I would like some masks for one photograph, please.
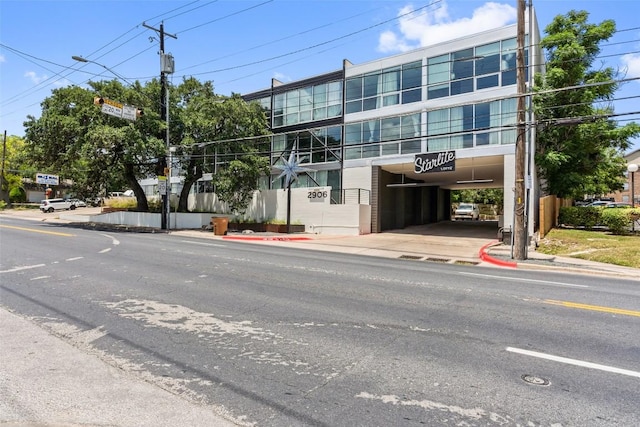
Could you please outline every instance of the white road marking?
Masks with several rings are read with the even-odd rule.
[[[107,234],[100,234],[103,236],[108,238],[112,240],[112,244],[115,245],[119,245],[120,243],[119,241],[112,236],[111,236]]]
[[[83,257],[75,257],[73,258],[69,258],[65,260],[67,261],[74,261],[79,260],[85,258]]]
[[[474,273],[459,272],[459,274],[467,276],[481,277],[485,278],[506,280],[511,281],[518,281],[522,282],[535,283],[544,285],[557,286],[573,287],[582,288],[589,288],[589,286],[562,282],[558,282],[542,280],[530,279],[518,278],[501,276],[484,274]]]
[[[197,242],[186,240],[181,240],[182,243],[186,243],[203,246],[218,247],[225,247],[228,245],[219,244],[205,243],[201,242]]]
[[[640,378],[640,372],[618,368],[610,366],[593,363],[580,360],[567,358],[528,350],[510,347],[505,348],[510,352],[544,359],[567,364],[610,372]]]
[[[9,273],[30,269],[43,267],[46,265],[44,264],[38,264],[36,265],[24,266],[16,267],[6,270],[4,270],[0,271],[0,275],[2,273]]]
[[[50,276],[40,276],[36,277],[29,279],[32,281],[36,280],[40,280],[50,278]]]
[[[112,250],[110,249],[112,248],[108,248],[104,249],[98,252],[101,254],[106,253]]]

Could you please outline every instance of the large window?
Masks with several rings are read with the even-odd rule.
[[[345,159],[352,159],[414,153],[421,153],[421,133],[420,112],[410,115],[390,117],[349,124],[345,125]]]
[[[422,61],[418,61],[384,69],[380,71],[349,78],[346,81],[346,114],[370,110],[395,105],[421,101],[422,73]]]
[[[516,131],[514,127],[516,123],[516,99],[511,99],[468,105],[432,111],[427,114],[427,151],[438,151],[467,148],[477,146],[501,144],[515,144]]]
[[[278,127],[294,125],[300,123],[302,123],[342,116],[342,81],[337,81],[298,89],[274,95],[273,120],[273,126]]]
[[[434,99],[502,86],[512,85],[516,84],[516,39],[508,39],[450,53],[427,59],[427,99]],[[527,55],[525,50],[525,59]]]
[[[319,163],[336,162],[340,161],[342,141],[341,130],[341,126],[334,126],[306,131],[302,131],[276,135],[272,136],[271,165],[283,165],[285,160],[288,158],[293,149],[298,156],[300,163],[308,164],[313,163]]]

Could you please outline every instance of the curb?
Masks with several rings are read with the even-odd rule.
[[[307,237],[291,237],[269,236],[253,236],[249,237],[241,236],[230,236],[226,235],[221,238],[225,240],[253,241],[308,241],[313,239]]]
[[[507,261],[492,257],[487,254],[486,250],[488,247],[501,243],[497,240],[495,240],[486,244],[480,248],[479,253],[479,257],[482,261],[486,262],[503,267],[513,268],[517,268],[517,263],[515,262]]]

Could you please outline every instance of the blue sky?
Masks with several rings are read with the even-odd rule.
[[[39,116],[41,103],[54,88],[69,85],[84,85],[89,80],[113,79],[114,75],[100,65],[75,62],[70,56],[78,55],[102,64],[126,79],[146,81],[159,75],[158,40],[157,33],[144,27],[143,22],[156,28],[163,22],[165,31],[178,37],[165,39],[165,51],[175,56],[175,73],[170,77],[177,85],[185,75],[212,81],[219,94],[246,93],[270,87],[271,77],[286,82],[341,69],[344,58],[357,64],[422,46],[515,22],[516,1],[438,0],[397,1],[393,0],[203,0],[197,1],[109,0],[0,0],[0,132],[20,136],[24,134],[22,123],[28,115]],[[602,45],[601,62],[619,69],[627,78],[640,76],[640,3],[636,0],[533,0],[541,31],[558,15],[573,9],[589,11],[592,24],[609,18],[616,21],[618,31],[612,39]],[[640,114],[625,114],[640,110],[640,79],[625,84],[615,98],[630,98],[616,102],[615,107],[622,124],[632,119],[640,123]],[[640,149],[640,139],[636,139],[632,150]]]

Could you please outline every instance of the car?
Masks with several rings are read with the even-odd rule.
[[[463,220],[467,219],[472,220],[479,220],[479,209],[477,204],[469,203],[462,203],[454,210],[454,220]]]
[[[596,201],[595,201],[586,205],[588,207],[605,207],[611,203],[613,203],[609,201],[600,200]]]
[[[60,198],[50,199],[42,200],[40,206],[40,210],[45,213],[51,213],[57,210],[72,210],[76,209],[75,204],[68,200]]]
[[[608,208],[632,208],[632,205],[628,203],[616,202],[611,202],[605,206]]]
[[[73,199],[69,199],[70,202],[74,204],[76,208],[83,207],[87,207],[87,204],[83,201],[79,199],[75,199],[75,198]]]

